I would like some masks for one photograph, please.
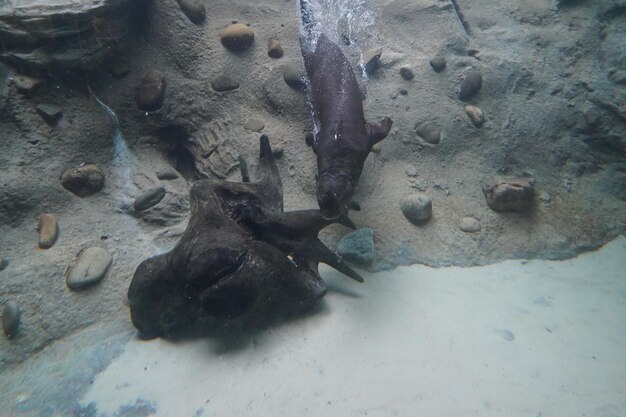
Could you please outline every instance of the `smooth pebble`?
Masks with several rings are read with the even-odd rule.
[[[81,289],[92,285],[100,281],[105,275],[112,263],[112,256],[106,249],[99,247],[91,247],[84,250],[80,254],[76,263],[69,271],[66,278],[66,283],[69,288],[73,290]]]

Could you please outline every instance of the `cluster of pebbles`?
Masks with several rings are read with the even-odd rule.
[[[531,209],[534,198],[533,182],[525,179],[514,178],[494,180],[493,184],[485,184],[483,190],[486,200],[487,206],[494,211],[499,212],[511,211],[516,212],[523,212]],[[465,104],[465,112],[472,125],[477,128],[481,128],[485,122],[484,112],[477,105],[467,103],[476,99],[482,87],[483,79],[482,72],[476,69],[470,69],[466,74],[459,86],[458,99]],[[417,225],[424,224],[432,216],[432,199],[428,195],[421,193],[406,196],[401,203],[401,211],[410,222]],[[429,120],[415,125],[415,131],[418,137],[425,143],[429,145],[436,145],[440,143],[442,136],[441,128]],[[468,233],[480,232],[481,228],[480,221],[472,217],[463,217],[459,225],[459,230]],[[437,56],[430,60],[430,65],[436,73],[444,73],[447,65],[445,57]],[[400,76],[409,82],[414,78],[413,70],[408,66],[402,66],[399,71]],[[410,167],[407,171],[407,177],[417,177],[417,169]]]
[[[91,246],[80,250],[66,272],[65,281],[68,288],[73,291],[79,291],[97,284],[104,278],[113,262],[112,254],[106,248],[99,246]],[[105,184],[105,176],[102,170],[95,164],[84,164],[78,167],[67,169],[60,177],[61,185],[66,189],[78,197],[83,198],[93,195],[102,190]],[[53,247],[60,235],[60,229],[55,213],[44,213],[39,216],[38,229],[38,247],[43,250],[47,250]],[[9,300],[4,305],[2,316],[2,325],[6,338],[12,338],[17,335],[20,322],[21,309],[15,301]],[[138,212],[144,211],[159,204],[166,194],[166,189],[162,186],[158,186],[144,192],[136,197],[133,204],[133,211]],[[178,174],[171,170],[157,172],[157,178],[164,180],[178,179]],[[8,265],[8,260],[3,258],[0,263],[0,271]]]

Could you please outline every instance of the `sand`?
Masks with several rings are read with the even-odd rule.
[[[366,284],[356,285],[328,268],[322,272],[331,289],[319,313],[274,327],[241,340],[234,346],[225,347],[206,339],[177,343],[162,340],[142,341],[133,337],[108,368],[95,377],[92,388],[80,399],[84,406],[94,401],[99,413],[106,416],[120,416],[131,408],[140,415],[171,416],[520,416],[614,416],[626,413],[626,334],[624,323],[626,316],[626,238],[620,237],[599,251],[564,261],[508,261],[483,267],[434,269],[423,266],[403,267],[390,272],[366,275]]]

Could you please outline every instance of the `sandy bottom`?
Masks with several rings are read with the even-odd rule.
[[[626,410],[626,238],[620,237],[599,251],[565,261],[509,261],[484,267],[432,269],[424,266],[403,267],[392,272],[367,275],[365,285],[355,285],[327,268],[323,271],[331,289],[321,313],[262,331],[234,347],[225,348],[209,340],[175,343],[159,340],[146,342],[131,337],[122,353],[95,378],[92,388],[81,400],[83,406],[93,402],[100,414],[121,416],[132,409],[139,415],[174,416],[378,416],[625,416]]]
[[[565,261],[509,261],[483,267],[434,269],[422,266],[403,267],[389,273],[365,274],[366,284],[359,285],[327,268],[322,271],[330,290],[317,313],[287,321],[229,341],[208,339],[180,342],[139,340],[127,319],[95,325],[51,345],[18,367],[0,376],[0,416],[67,417],[334,416],[418,416],[422,417],[469,416],[566,416],[613,417],[626,415],[626,237],[620,237],[600,250]]]

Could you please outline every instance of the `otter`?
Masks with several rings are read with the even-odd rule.
[[[318,129],[315,135],[307,135],[307,144],[311,146],[317,157],[318,172],[317,189],[317,199],[322,215],[326,219],[337,219],[347,211],[367,157],[373,145],[386,137],[392,125],[392,120],[387,116],[375,126],[367,122],[364,115],[361,93],[352,66],[339,47],[323,34],[316,34],[314,30],[315,23],[309,0],[300,0],[300,11],[303,27],[300,39],[301,50],[309,83],[312,106]]]

